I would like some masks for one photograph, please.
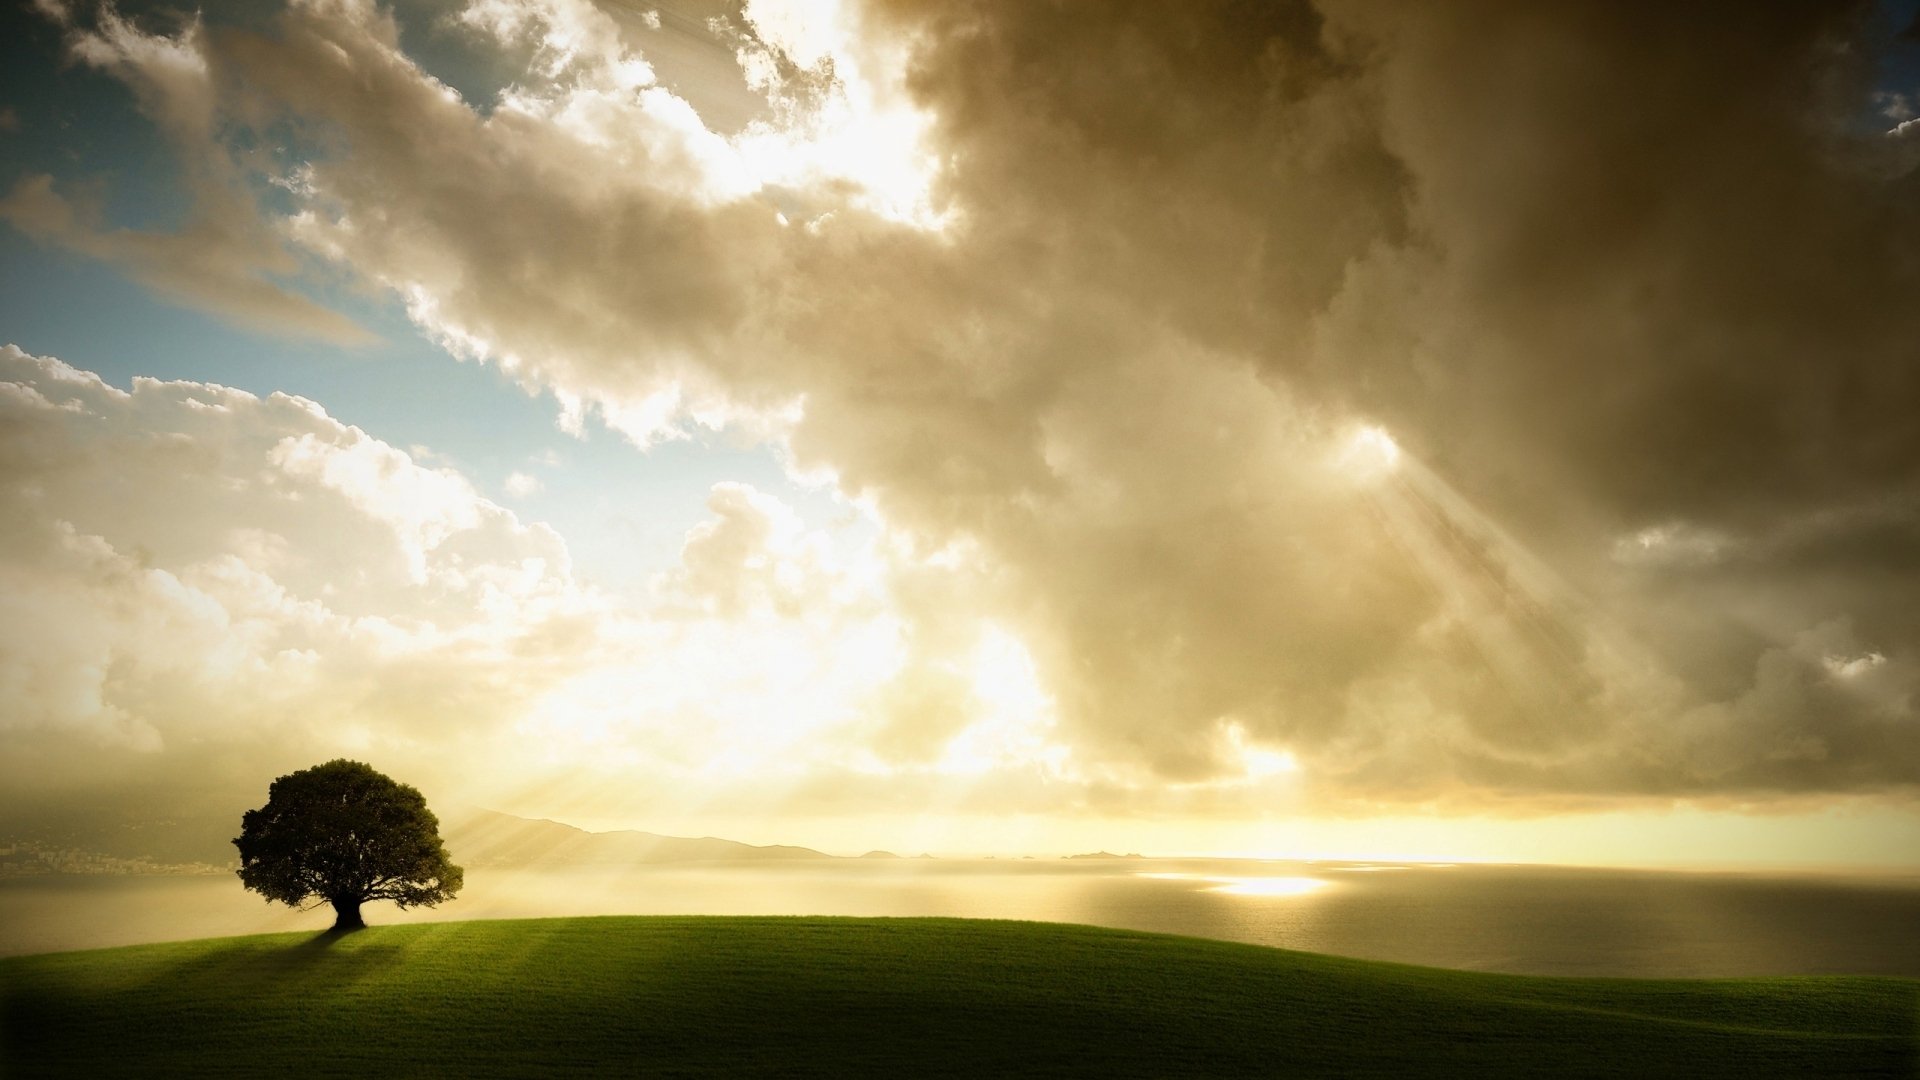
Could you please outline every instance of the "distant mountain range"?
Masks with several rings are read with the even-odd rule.
[[[790,845],[756,845],[715,837],[675,837],[634,830],[592,832],[552,820],[524,818],[496,811],[451,812],[442,822],[442,835],[455,863],[464,867],[552,867],[695,863],[907,860],[889,851],[875,850],[856,857],[833,856],[810,848]],[[21,837],[0,832],[0,879],[55,874],[121,875],[227,873],[235,867],[230,841],[208,839],[231,831],[222,819],[179,830],[187,839],[156,830],[131,839],[124,836],[101,837],[75,830],[42,838],[36,831]],[[164,850],[150,841],[177,841]],[[932,859],[924,853],[913,860]]]
[[[551,820],[523,818],[494,811],[478,811],[446,829],[446,844],[455,861],[466,866],[501,866],[621,865],[652,863],[823,860],[837,858],[810,848],[786,845],[759,846],[715,837],[690,838],[667,836],[633,830],[591,832]]]

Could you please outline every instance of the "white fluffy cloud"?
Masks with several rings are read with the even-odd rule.
[[[457,474],[416,464],[408,455],[329,418],[316,404],[284,395],[262,398],[218,386],[141,379],[122,391],[87,373],[8,347],[4,352],[6,559],[9,642],[0,653],[10,689],[10,730],[75,733],[152,752],[206,738],[409,746],[426,731],[452,723],[483,732],[511,717],[513,699],[539,688],[508,685],[497,665],[569,620],[595,617],[597,600],[569,579],[565,546],[548,528],[526,525],[482,498]],[[416,682],[423,669],[438,669],[447,681],[430,691]]]
[[[12,799],[84,797],[103,807],[133,793],[101,788],[109,776],[151,786],[247,793],[275,770],[337,754],[373,759],[467,803],[518,798],[562,776],[594,814],[641,813],[727,793],[762,803],[789,789],[821,788],[849,770],[884,778],[892,768],[869,749],[875,728],[891,722],[890,694],[911,669],[915,616],[894,596],[879,549],[842,550],[778,500],[742,484],[719,484],[708,503],[713,516],[690,529],[681,561],[641,594],[610,596],[574,578],[563,539],[481,496],[468,480],[330,418],[316,403],[280,394],[265,398],[214,385],[137,379],[130,390],[8,345],[0,358],[0,692],[9,704],[0,726]],[[1031,699],[1013,709],[993,675],[950,734],[1001,732],[999,745],[963,748],[967,768],[1021,765],[1005,744],[1009,725],[1040,732],[1050,720]],[[997,671],[1020,663],[1001,644]]]

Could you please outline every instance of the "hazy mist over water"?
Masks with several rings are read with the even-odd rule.
[[[1130,860],[889,861],[549,870],[473,869],[459,898],[439,908],[401,912],[384,903],[367,909],[370,923],[611,914],[949,916],[1057,921],[1191,935],[1395,962],[1514,973],[1683,977],[1839,973],[1920,975],[1920,875],[1798,875],[1604,870],[1525,866]],[[236,934],[325,928],[331,914],[265,904],[227,875],[196,877],[34,877],[0,881],[0,954],[18,954]]]

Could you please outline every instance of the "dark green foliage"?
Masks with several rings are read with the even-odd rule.
[[[359,906],[369,901],[390,900],[400,907],[433,906],[454,896],[463,883],[463,871],[450,862],[438,833],[438,823],[418,789],[398,783],[363,763],[340,759],[282,776],[271,784],[267,806],[243,814],[242,835],[233,841],[240,854],[239,876],[246,888],[296,908],[310,901],[330,903],[336,910],[336,930],[363,927]]]
[[[396,925],[349,935],[273,935],[0,960],[0,1076],[887,1076],[1194,1076],[1691,1077],[1915,1076],[1920,981],[1859,977],[1698,980],[1560,979],[1444,971],[1125,931],[1042,924],[930,919],[604,918]]]

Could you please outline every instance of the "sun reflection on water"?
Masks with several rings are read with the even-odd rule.
[[[1306,895],[1317,891],[1333,883],[1320,878],[1302,876],[1260,877],[1233,877],[1202,875],[1183,873],[1139,873],[1136,877],[1160,880],[1183,880],[1210,884],[1202,891],[1232,895],[1267,897],[1289,897]]]
[[[1299,896],[1314,892],[1330,884],[1325,880],[1309,877],[1274,877],[1270,878],[1247,878],[1235,879],[1216,886],[1206,891],[1233,895],[1273,897]]]

